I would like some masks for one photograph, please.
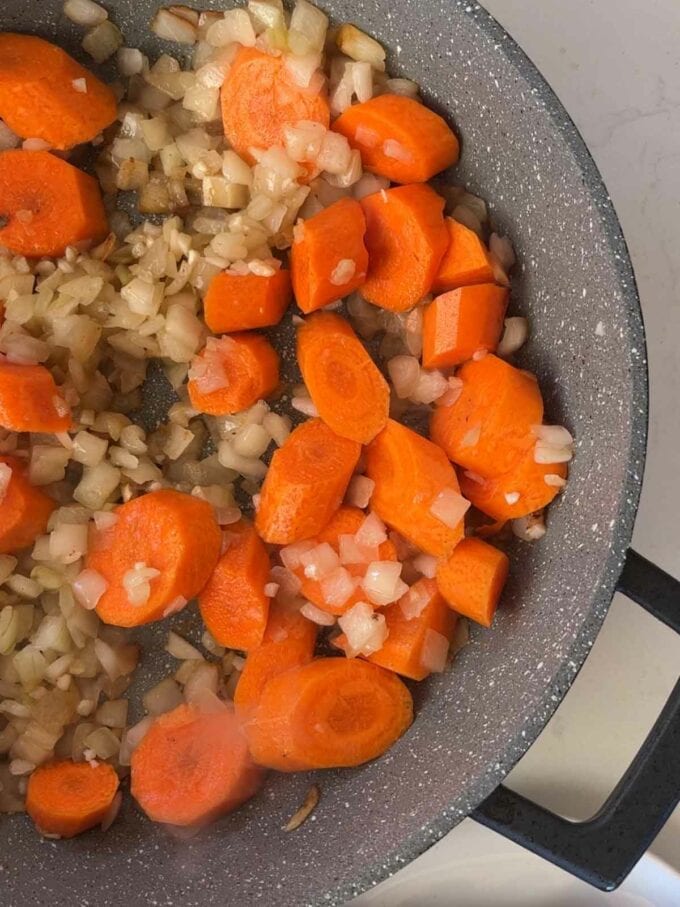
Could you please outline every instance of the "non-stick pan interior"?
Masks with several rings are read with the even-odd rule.
[[[477,630],[450,672],[417,690],[418,716],[413,728],[384,759],[361,769],[318,777],[323,797],[312,819],[291,835],[280,829],[304,797],[312,776],[271,777],[263,793],[251,805],[190,841],[179,841],[142,819],[130,803],[107,835],[93,833],[66,843],[40,840],[25,817],[3,818],[0,852],[3,905],[196,905],[337,903],[399,868],[468,813],[498,782],[535,737],[575,675],[603,619],[632,526],[643,460],[646,413],[644,342],[633,277],[618,224],[596,170],[568,117],[519,49],[474,2],[379,0],[363,3],[332,0],[324,5],[330,13],[374,33],[390,50],[391,69],[419,81],[429,102],[452,119],[463,138],[463,158],[453,177],[489,199],[495,221],[514,241],[521,261],[513,291],[514,310],[531,318],[532,336],[521,361],[540,375],[549,419],[568,426],[579,441],[567,495],[551,509],[549,535],[537,545],[517,544],[505,605],[491,631]],[[0,29],[38,32],[78,54],[79,34],[60,14],[62,0],[4,0],[0,9]],[[156,4],[151,0],[108,0],[106,4],[130,45],[158,52],[146,25]]]

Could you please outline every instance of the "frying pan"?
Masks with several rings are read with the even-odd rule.
[[[178,841],[143,819],[129,802],[108,834],[89,834],[67,842],[41,841],[24,816],[4,819],[0,852],[4,905],[34,905],[258,905],[340,904],[402,867],[469,814],[601,888],[615,888],[653,838],[680,794],[680,685],[676,687],[637,758],[598,816],[586,823],[570,824],[498,785],[542,729],[573,680],[594,641],[616,586],[679,632],[680,584],[628,549],[642,475],[646,439],[647,387],[644,333],[632,270],[616,216],[598,173],[572,122],[532,65],[497,23],[472,0],[372,0],[368,3],[327,0],[327,12],[375,34],[390,50],[390,68],[421,83],[427,101],[454,121],[463,139],[463,157],[454,177],[489,200],[497,227],[512,238],[521,259],[513,290],[514,308],[530,317],[533,335],[520,362],[540,375],[550,421],[567,424],[579,441],[567,494],[550,511],[550,532],[538,545],[517,545],[505,603],[491,632],[478,629],[456,660],[455,669],[415,689],[418,717],[412,729],[384,758],[361,769],[313,776],[273,776],[252,804],[191,840]],[[41,34],[80,56],[80,33],[61,16],[62,0],[3,0],[0,28]],[[151,0],[106,0],[128,43],[152,55],[160,49],[146,27],[156,3]],[[291,835],[280,829],[301,802],[312,780],[319,782],[323,798],[312,819]]]

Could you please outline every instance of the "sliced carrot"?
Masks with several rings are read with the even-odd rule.
[[[276,325],[280,322],[292,298],[290,271],[280,267],[272,276],[242,275],[226,271],[217,275],[211,282],[204,300],[204,316],[208,328],[215,333],[231,333]]]
[[[423,344],[422,361],[425,368],[447,368],[461,364],[480,351],[491,352],[495,350],[502,333],[508,298],[507,289],[491,284],[480,284],[459,288],[442,294],[426,307],[423,316]]]
[[[433,292],[440,293],[469,285],[490,283],[494,281],[495,270],[488,251],[483,242],[473,230],[452,218],[445,218],[449,239],[449,245],[441,263],[433,284]]]
[[[0,463],[12,471],[1,498],[0,515],[0,554],[11,553],[31,545],[37,536],[45,532],[50,515],[58,504],[41,489],[33,486],[28,480],[24,465],[21,460],[10,456],[0,456]]]
[[[456,375],[464,381],[461,394],[454,404],[436,406],[430,422],[431,439],[442,448],[453,462],[483,477],[495,477],[511,471],[515,465],[536,443],[530,426],[542,423],[543,405],[541,393],[535,377],[529,373],[514,367],[490,353],[480,360],[466,362]]]
[[[363,198],[361,202],[366,219],[367,227],[365,240],[369,255],[369,267],[367,277],[362,288],[362,295],[371,302],[385,309],[399,312],[411,308],[428,294],[448,244],[448,235],[443,218],[444,200],[427,185],[415,184],[382,191]]]
[[[297,303],[303,312],[308,313],[344,297],[359,288],[364,282],[368,268],[368,254],[364,242],[366,222],[362,207],[355,199],[343,198],[298,225],[290,254],[292,279]]]
[[[41,833],[67,838],[73,837],[101,823],[111,806],[119,786],[119,779],[113,767],[106,763],[91,764],[87,762],[76,763],[69,760],[46,763],[36,768],[29,777],[26,795],[26,810]]]
[[[390,393],[388,384],[362,343],[344,318],[329,312],[317,312],[307,319],[297,330],[297,357],[305,384],[321,418],[339,435],[364,444],[369,443],[385,425],[388,418]]]
[[[190,599],[199,593],[210,577],[218,560],[221,546],[221,534],[211,505],[193,496],[167,489],[147,493],[115,508],[116,523],[107,529],[93,533],[85,565],[98,572],[108,584],[97,605],[97,612],[104,622],[118,626],[133,627],[157,620],[180,609]],[[156,569],[159,574],[149,579],[148,597],[144,600],[143,590],[135,595],[129,591],[138,570],[146,567]]]
[[[439,519],[431,510],[442,499],[438,496],[459,497],[459,485],[453,469],[440,448],[403,425],[389,419],[385,428],[367,448],[367,463],[366,474],[376,483],[371,499],[371,506],[382,520],[422,550],[438,557],[447,555],[463,536],[463,517],[466,507],[461,498],[461,520],[453,527]]]
[[[509,569],[509,559],[505,554],[483,540],[475,538],[466,538],[458,545],[446,560],[441,561],[437,567],[436,582],[441,593],[453,610],[487,627],[491,625]]]
[[[409,691],[396,675],[365,661],[341,658],[322,658],[274,677],[264,688],[257,710],[245,727],[254,760],[261,765],[283,771],[356,766],[380,756],[407,730],[413,720],[413,703]]]
[[[68,431],[72,425],[70,410],[49,371],[43,365],[20,365],[0,361],[0,426],[15,432],[42,432],[47,433]]]
[[[213,711],[200,710],[197,706],[184,704],[156,719],[131,756],[131,793],[147,816],[154,821],[172,825],[199,827],[234,810],[257,792],[263,780],[263,773],[252,761],[241,725],[232,707],[216,703]]]
[[[312,419],[297,427],[273,456],[263,485],[255,523],[258,532],[265,541],[276,544],[287,544],[315,536],[324,528],[339,507],[359,458],[361,449],[360,444],[337,435],[319,419]]]
[[[338,554],[340,545],[340,535],[356,535],[367,515],[358,508],[343,505],[335,514],[327,525],[315,538],[316,544],[328,543]],[[292,570],[301,582],[300,594],[321,609],[331,614],[342,615],[354,605],[365,599],[365,594],[360,590],[354,591],[342,605],[335,605],[328,602],[322,581],[306,578],[302,565]],[[397,561],[397,554],[394,544],[388,539],[379,546],[376,560],[385,561]],[[364,577],[367,564],[345,564],[345,568],[353,577]]]
[[[271,679],[281,673],[308,663],[312,660],[316,643],[318,627],[302,615],[297,607],[274,601],[271,606],[265,631],[261,644],[249,651],[234,694],[234,703],[241,714],[250,714],[258,703],[264,688]]]
[[[15,133],[21,137],[42,139],[53,148],[63,150],[93,139],[116,119],[117,105],[113,91],[56,45],[35,36],[7,32],[0,34],[0,116]]]
[[[222,116],[225,134],[232,147],[251,164],[255,161],[251,149],[266,149],[284,144],[284,128],[304,120],[319,122],[327,128],[330,120],[329,106],[325,91],[298,86],[286,66],[284,57],[271,55],[250,47],[242,47],[232,62],[221,91]]]
[[[415,583],[404,598],[412,600],[422,599],[420,613],[413,615],[403,609],[401,600],[382,609],[388,631],[387,637],[381,648],[368,657],[369,661],[403,676],[418,681],[422,680],[432,672],[427,659],[428,647],[432,646],[432,635],[437,634],[448,642],[452,640],[456,625],[456,617],[438,590],[434,580],[423,578]],[[346,637],[343,633],[333,641],[338,648],[345,649]]]
[[[333,123],[333,129],[346,137],[352,147],[361,152],[364,169],[381,175],[398,184],[426,182],[437,173],[456,163],[459,156],[459,143],[455,135],[443,118],[416,100],[395,94],[382,94],[365,102],[349,106]]]
[[[224,536],[227,547],[208,582],[199,595],[199,608],[206,627],[219,644],[228,648],[247,651],[258,645],[262,641],[269,610],[269,598],[265,595],[264,587],[269,581],[270,563],[266,548],[250,523],[243,520],[228,526]]]
[[[510,471],[498,477],[486,479],[473,473],[466,475],[466,471],[459,469],[459,479],[462,493],[479,510],[498,521],[505,521],[522,517],[539,510],[548,505],[560,491],[562,486],[559,480],[565,480],[567,475],[567,467],[565,463],[539,464],[534,461],[534,450],[530,450],[517,461]]]
[[[269,341],[259,334],[241,333],[216,338],[209,338],[205,348],[194,358],[189,374],[188,390],[191,404],[197,411],[213,415],[229,414],[243,411],[260,399],[265,398],[274,391],[279,382],[279,355]]]
[[[108,233],[108,225],[97,181],[65,161],[45,151],[8,150],[0,153],[0,217],[7,217],[8,223],[0,229],[0,244],[15,253],[29,257],[56,257],[63,254],[67,246],[86,241],[99,241]]]

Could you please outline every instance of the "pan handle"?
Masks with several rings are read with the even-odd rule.
[[[601,890],[613,890],[622,882],[654,839],[680,799],[680,680],[667,701],[661,714],[623,777],[598,813],[584,822],[570,822],[501,785],[472,813],[472,818]],[[635,552],[629,549],[617,589],[680,634],[680,582]]]

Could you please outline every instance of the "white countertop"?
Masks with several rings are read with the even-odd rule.
[[[680,578],[680,478],[678,472],[680,441],[680,146],[680,0],[483,0],[488,9],[519,43],[547,79],[578,126],[599,167],[619,215],[631,253],[641,297],[649,350],[651,403],[649,445],[641,503],[634,533],[635,549]],[[584,668],[543,734],[507,779],[510,786],[547,807],[578,820],[592,815],[612,790],[648,732],[680,673],[680,638],[621,596],[617,596]],[[418,883],[417,903],[425,907],[435,904],[468,906],[457,897],[455,857],[479,844],[478,826],[467,819],[432,850],[390,881],[382,898],[380,888],[361,901],[377,905],[416,904],[416,899],[399,900],[394,882]],[[652,846],[652,851],[680,871],[680,807]],[[450,898],[428,893],[428,883],[445,875],[450,864]],[[488,896],[500,907],[506,903],[489,880]],[[484,864],[480,866],[479,886],[483,886]],[[639,903],[662,904],[654,897]]]

